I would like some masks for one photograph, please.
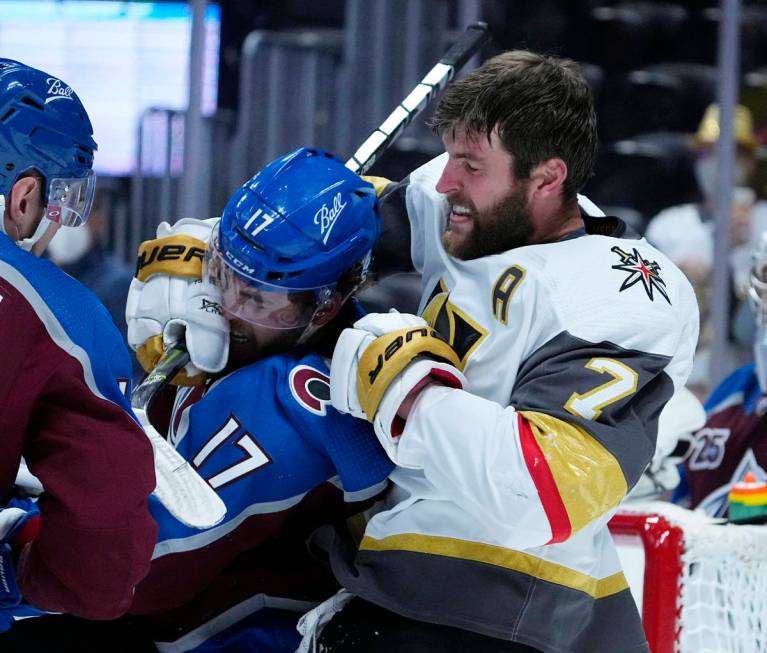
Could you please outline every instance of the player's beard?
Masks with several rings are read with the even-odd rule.
[[[230,338],[228,362],[226,368],[227,373],[234,370],[267,357],[293,349],[296,345],[304,327],[293,329],[269,329],[265,327],[256,327],[249,329],[246,322],[234,321],[231,329],[236,332]]]
[[[442,243],[446,251],[454,257],[464,260],[470,260],[490,255],[498,254],[514,248],[528,245],[533,232],[529,202],[527,198],[527,184],[519,181],[514,189],[494,205],[482,211],[476,211],[472,205],[456,196],[450,198],[451,203],[466,206],[472,209],[472,227],[469,233],[461,240],[456,241],[448,225],[442,237]]]

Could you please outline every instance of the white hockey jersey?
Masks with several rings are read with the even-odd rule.
[[[524,247],[466,262],[447,255],[441,244],[448,204],[434,188],[446,160],[445,154],[412,173],[404,193],[392,193],[389,201],[404,197],[411,224],[412,259],[423,280],[420,313],[452,344],[462,361],[469,385],[462,391],[432,385],[417,400],[399,442],[388,509],[372,517],[358,554],[336,552],[333,566],[342,583],[355,594],[407,617],[458,627],[532,646],[548,653],[634,652],[648,650],[641,623],[606,525],[617,505],[639,478],[653,455],[659,410],[689,375],[698,333],[698,309],[690,283],[666,257],[613,218],[585,218],[586,228],[559,242]]]

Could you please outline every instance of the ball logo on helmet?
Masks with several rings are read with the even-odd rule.
[[[48,95],[54,97],[49,97],[46,99],[46,103],[56,99],[72,99],[73,91],[70,87],[57,78],[50,77],[46,80],[48,87]]]
[[[320,225],[320,230],[322,238],[323,244],[326,244],[332,230],[340,214],[347,205],[347,203],[342,202],[342,197],[340,192],[334,196],[332,208],[328,208],[328,204],[323,204],[321,208],[315,213],[314,220],[314,224]]]

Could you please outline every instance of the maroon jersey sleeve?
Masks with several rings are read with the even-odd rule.
[[[22,454],[33,472],[42,482],[46,492],[40,497],[41,523],[39,534],[23,551],[17,564],[17,577],[24,599],[43,610],[67,612],[90,619],[111,619],[125,612],[129,608],[136,583],[147,573],[157,530],[148,510],[148,496],[154,487],[153,453],[149,442],[131,415],[120,384],[130,376],[130,361],[120,336],[104,309],[90,293],[71,291],[75,299],[71,301],[81,323],[75,339],[65,320],[22,278],[6,267],[0,273],[0,354],[4,372],[0,376],[0,497],[9,494]],[[61,273],[63,288],[75,282]]]

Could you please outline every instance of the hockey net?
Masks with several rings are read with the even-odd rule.
[[[724,523],[665,502],[626,504],[611,521],[610,526],[633,595],[639,607],[652,653],[767,653],[767,526],[738,526]]]

